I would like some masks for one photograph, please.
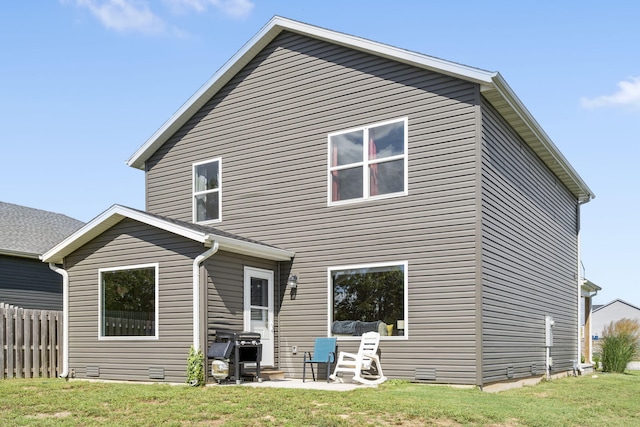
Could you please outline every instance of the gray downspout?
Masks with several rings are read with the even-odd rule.
[[[63,280],[63,350],[62,371],[59,376],[61,378],[67,379],[69,375],[69,297],[69,288],[68,290],[69,283],[68,272],[62,268],[58,267],[53,263],[49,263],[49,268],[62,276]]]
[[[200,265],[207,259],[216,253],[219,249],[219,245],[217,241],[213,241],[213,246],[209,249],[195,258],[193,262],[193,342],[194,350],[198,352],[201,348],[201,340],[200,333],[201,335],[200,320],[201,311],[200,290]]]

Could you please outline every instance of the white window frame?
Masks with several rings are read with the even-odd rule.
[[[103,341],[137,341],[141,340],[146,341],[159,339],[159,263],[149,263],[147,264],[142,264],[102,268],[98,269],[98,340]],[[139,269],[153,267],[155,270],[155,309],[155,336],[104,336],[102,331],[103,327],[103,286],[102,273],[115,271]]]
[[[376,200],[404,196],[408,195],[408,117],[397,118],[390,120],[330,133],[327,138],[327,201],[329,206],[356,203],[368,200]],[[404,121],[404,145],[403,154],[372,160],[368,159],[368,135],[369,129],[390,124]],[[370,196],[370,182],[369,165],[379,163],[383,163],[400,159],[404,159],[404,190],[399,192]],[[361,130],[364,132],[363,145],[363,154],[361,162],[353,163],[332,167],[331,162],[332,157],[331,152],[331,137]],[[344,200],[332,201],[332,172],[338,170],[354,168],[355,167],[362,167],[363,173],[363,197]]]
[[[347,265],[328,267],[327,270],[328,309],[327,316],[327,337],[333,337],[331,329],[333,321],[333,314],[334,304],[333,297],[334,293],[332,279],[332,272],[336,270],[345,270],[367,268],[385,267],[394,266],[403,266],[404,278],[404,299],[403,303],[404,327],[404,332],[402,336],[381,336],[380,340],[408,340],[409,336],[409,327],[410,325],[408,313],[409,289],[408,261],[401,261],[361,264]],[[340,341],[361,341],[361,336],[343,336],[337,335],[336,338]],[[394,329],[398,326],[395,324]]]
[[[220,157],[198,162],[192,164],[192,172],[191,176],[192,186],[192,219],[193,223],[204,224],[217,223],[222,221],[222,158]],[[216,162],[218,163],[218,189],[213,189],[201,191],[196,191],[196,168],[201,165]],[[218,193],[218,218],[204,221],[197,221],[197,211],[196,196],[211,193]]]

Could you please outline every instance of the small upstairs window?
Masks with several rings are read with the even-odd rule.
[[[395,196],[407,194],[407,118],[381,123],[351,130],[333,133],[329,135],[329,166],[328,171],[329,191],[329,204]]]
[[[207,161],[193,164],[193,221],[196,223],[221,221],[221,158]]]

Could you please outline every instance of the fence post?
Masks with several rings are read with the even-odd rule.
[[[15,323],[14,319],[15,315],[15,309],[9,308],[7,312],[6,320],[7,340],[7,378],[14,378],[15,373],[14,372],[15,353],[14,349],[15,343],[15,336],[14,332],[15,328]]]
[[[7,310],[4,305],[0,305],[0,379],[4,379],[5,377],[6,368],[5,349],[7,341],[6,340],[6,328],[5,326],[6,322]]]
[[[41,344],[40,321],[41,311],[34,309],[32,322],[33,336],[32,343],[33,341],[33,353],[32,357],[33,363],[33,377],[36,378],[40,377],[41,373]]]
[[[24,378],[23,366],[24,358],[24,353],[23,349],[24,345],[24,317],[24,309],[18,307],[15,311],[15,332],[16,336],[15,345],[16,356],[15,367],[15,378]]]

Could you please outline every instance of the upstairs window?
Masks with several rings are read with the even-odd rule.
[[[381,123],[346,131],[329,134],[329,204],[387,197],[407,194],[407,117],[399,120]]]
[[[195,223],[221,221],[221,158],[193,164],[193,220]]]

